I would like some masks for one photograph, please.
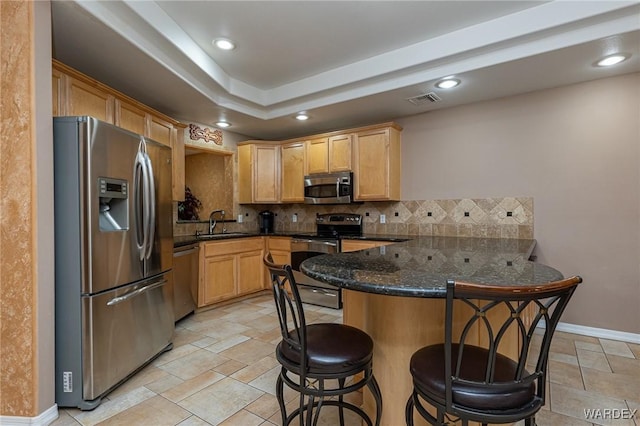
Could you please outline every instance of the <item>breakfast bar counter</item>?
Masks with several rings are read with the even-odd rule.
[[[536,242],[530,239],[461,238],[452,237],[418,237],[408,241],[360,251],[318,256],[307,259],[299,266],[302,272],[314,279],[343,288],[344,322],[362,329],[374,339],[374,371],[383,395],[382,425],[404,425],[404,407],[412,388],[409,366],[410,357],[419,347],[443,341],[445,309],[446,280],[458,280],[496,285],[525,285],[538,286],[564,278],[556,269],[529,260]],[[365,395],[364,408],[369,412],[372,399]],[[517,352],[518,342],[514,341],[509,351]]]

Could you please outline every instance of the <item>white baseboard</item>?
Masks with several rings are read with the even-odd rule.
[[[626,342],[640,344],[640,334],[618,331],[572,324],[560,322],[556,327],[556,331],[564,332],[593,337]]]
[[[50,424],[58,418],[58,411],[57,404],[54,405],[39,415],[35,417],[2,416],[0,416],[0,425],[7,426],[22,426],[27,425],[42,426],[46,426]]]

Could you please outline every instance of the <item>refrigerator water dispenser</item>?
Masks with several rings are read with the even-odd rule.
[[[114,231],[121,231],[129,229],[128,204],[128,186],[126,180],[107,178],[98,178],[99,190],[99,200],[100,204],[99,211],[99,226],[101,231],[109,232]]]

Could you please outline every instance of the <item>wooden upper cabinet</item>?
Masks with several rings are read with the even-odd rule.
[[[238,177],[239,203],[278,203],[280,194],[280,148],[278,145],[265,143],[251,143],[238,146]]]
[[[328,137],[328,144],[329,172],[352,171],[352,134],[345,134]]]
[[[310,174],[327,173],[329,169],[328,144],[328,138],[325,137],[321,138],[313,139],[306,142],[307,150],[307,172]]]
[[[307,141],[307,173],[311,174],[328,173],[344,171],[351,171],[352,164],[351,160],[352,152],[352,138],[351,134],[345,134],[326,137],[316,138]]]
[[[62,116],[66,114],[62,105],[62,99],[66,98],[64,91],[64,76],[59,70],[53,69],[52,72],[52,116]]]
[[[114,124],[117,126],[138,134],[144,135],[146,130],[147,113],[140,108],[134,105],[120,99],[115,99],[115,119]]]
[[[174,127],[172,123],[157,116],[149,114],[147,117],[147,125],[148,131],[146,135],[152,139],[168,146],[171,146],[172,136],[173,130],[174,132]]]
[[[173,200],[184,200],[184,125],[99,82],[56,60],[52,60],[52,88],[53,116],[82,116],[87,115],[128,130],[145,136],[172,148],[173,186]]]
[[[114,107],[115,99],[113,95],[100,88],[75,78],[68,76],[66,91],[67,98],[65,115],[75,116],[88,115],[109,123],[114,123]]]
[[[304,142],[294,142],[281,145],[281,202],[304,202],[305,153],[305,146]]]
[[[400,130],[395,127],[385,127],[356,133],[354,141],[355,161],[354,173],[355,187],[355,201],[375,201],[400,200],[401,149]]]

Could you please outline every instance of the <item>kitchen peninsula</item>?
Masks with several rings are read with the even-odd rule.
[[[381,425],[404,424],[404,406],[412,388],[409,360],[414,351],[423,346],[443,341],[446,283],[450,279],[497,285],[519,284],[535,286],[561,279],[563,274],[553,268],[528,260],[536,243],[531,239],[508,239],[441,237],[418,237],[409,241],[360,251],[312,257],[301,264],[301,271],[313,278],[344,289],[344,322],[367,331],[374,341],[374,371],[382,392],[384,406]],[[370,412],[371,399],[367,396],[364,403],[366,411]],[[512,347],[505,351],[517,350],[517,340]]]

